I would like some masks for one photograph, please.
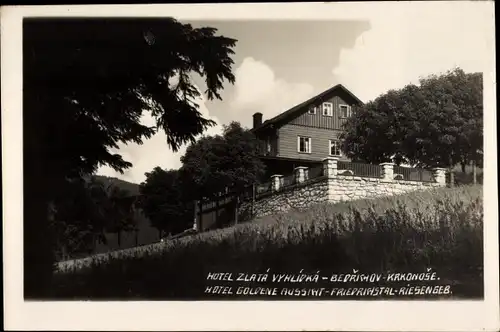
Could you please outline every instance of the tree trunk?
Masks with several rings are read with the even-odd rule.
[[[23,97],[24,106],[23,113],[23,242],[24,288],[24,298],[46,298],[50,293],[52,285],[52,277],[55,265],[55,239],[49,216],[49,202],[51,201],[53,186],[57,186],[57,182],[54,178],[53,169],[45,153],[46,149],[44,136],[45,136],[43,101],[37,99],[38,93],[25,89]]]
[[[135,229],[135,246],[138,246],[138,229]]]
[[[219,224],[219,201],[220,197],[218,193],[215,197],[215,203],[216,207],[215,212],[215,223],[217,226],[217,227],[221,226]]]
[[[121,232],[119,229],[117,233],[117,238],[118,248],[121,249]]]
[[[239,206],[239,197],[240,196],[236,195],[235,202],[235,225],[238,224],[238,220]]]
[[[61,256],[61,260],[63,261],[67,260],[68,256],[66,246],[63,244],[61,247],[61,251],[62,255]]]
[[[94,252],[96,251],[97,247],[100,242],[100,240],[98,236],[94,233],[93,235],[92,233],[92,247]]]
[[[202,226],[203,218],[203,202],[201,198],[198,202],[198,206],[199,222],[198,220],[199,226],[199,231],[201,232],[203,228]]]

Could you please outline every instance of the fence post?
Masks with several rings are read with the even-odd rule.
[[[339,157],[328,157],[322,160],[323,164],[323,175],[329,177],[327,178],[332,178],[337,176],[338,164]]]
[[[236,194],[235,197],[235,215],[234,217],[235,221],[235,225],[238,224],[239,207],[239,202],[240,202],[239,198],[240,198],[238,194]]]
[[[387,163],[381,163],[380,166],[382,166],[382,178],[385,180],[393,180],[394,178],[394,164],[389,162],[385,162]]]
[[[197,221],[198,219],[197,227],[198,231],[202,232],[202,227],[203,209],[203,199],[201,199],[197,201],[198,203],[198,216]]]
[[[281,186],[281,182],[280,180],[282,176],[283,175],[278,175],[276,174],[271,176],[271,181],[272,191],[277,191],[279,190]]]
[[[446,184],[446,169],[444,168],[434,168],[433,171],[434,182],[441,184],[443,186],[447,185]]]
[[[295,182],[297,183],[301,183],[305,181],[306,179],[306,173],[308,168],[304,166],[299,166],[294,169]]]
[[[196,199],[194,202],[194,215],[193,230],[197,231],[198,229],[198,210],[198,202]]]

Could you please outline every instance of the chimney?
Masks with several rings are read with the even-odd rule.
[[[256,128],[262,124],[262,120],[263,114],[259,112],[255,113],[254,112],[253,119],[253,128]]]

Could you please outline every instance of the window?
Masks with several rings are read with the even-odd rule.
[[[309,107],[308,114],[314,114],[312,115],[316,114],[316,107],[311,107],[310,109]]]
[[[348,105],[339,105],[340,111],[340,117],[345,118],[347,118],[351,116],[351,107]]]
[[[329,140],[329,154],[332,156],[340,156],[342,155],[340,147],[341,146],[340,141],[336,140]]]
[[[298,139],[298,152],[305,153],[311,153],[311,138],[309,137],[303,137],[299,136]]]
[[[323,106],[323,112],[322,112],[324,116],[333,116],[333,104],[329,102],[324,102],[322,106]]]

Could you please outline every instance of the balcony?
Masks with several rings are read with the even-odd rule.
[[[277,148],[274,146],[266,146],[265,144],[261,144],[259,147],[259,155],[262,156],[270,156],[274,157],[278,155],[277,152]]]

